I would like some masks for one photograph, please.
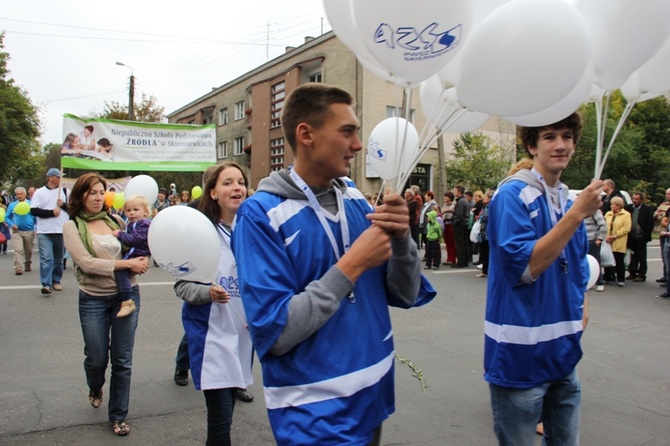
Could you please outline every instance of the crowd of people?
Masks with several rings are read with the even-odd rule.
[[[381,444],[382,424],[394,411],[394,349],[389,306],[408,309],[429,303],[437,294],[421,270],[421,250],[425,269],[480,267],[476,277],[487,279],[484,355],[484,377],[489,386],[494,429],[500,445],[531,445],[539,428],[550,444],[578,444],[581,393],[576,367],[582,355],[580,340],[589,320],[586,292],[587,252],[599,260],[610,247],[614,258],[595,283],[597,292],[608,282],[644,282],[647,278],[647,247],[655,224],[660,224],[665,275],[657,280],[667,290],[657,296],[668,299],[670,188],[665,202],[654,211],[638,191],[626,206],[612,180],[595,180],[575,197],[559,179],[575,152],[583,124],[577,113],[549,126],[520,128],[519,136],[527,155],[495,189],[469,191],[460,183],[443,194],[444,205],[438,205],[434,192],[411,185],[402,195],[389,190],[378,196],[364,195],[347,176],[352,160],[363,147],[358,135],[360,127],[349,92],[324,84],[305,84],[291,92],[284,106],[281,126],[294,155],[294,164],[263,179],[252,197],[244,168],[229,161],[204,171],[202,197],[196,200],[174,186],[160,190],[153,205],[140,196],[129,197],[120,212],[111,212],[106,202],[107,180],[96,172],[79,176],[70,192],[61,186],[61,171],[48,169],[46,185],[33,193],[17,187],[15,200],[7,204],[6,221],[15,240],[14,273],[31,272],[32,242],[38,236],[41,290],[45,296],[61,290],[64,247],[73,260],[78,286],[78,308],[84,342],[84,367],[90,405],[97,410],[108,398],[108,415],[114,435],[127,436],[133,350],[141,303],[137,276],[148,271],[150,252],[145,238],[152,217],[170,206],[189,205],[204,213],[218,233],[220,253],[217,279],[210,284],[176,280],[175,295],[183,301],[182,317],[184,335],[178,348],[174,380],[177,385],[188,385],[189,369],[196,389],[203,391],[207,413],[207,445],[230,445],[235,400],[254,400],[246,388],[253,383],[251,368],[255,350],[261,365],[268,418],[277,444]],[[108,365],[112,368],[108,394],[103,393]],[[14,212],[25,201],[30,212]],[[627,278],[625,257],[630,249]]]

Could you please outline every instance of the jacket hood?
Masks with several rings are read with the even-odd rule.
[[[426,215],[430,220],[431,222],[435,222],[437,217],[437,212],[433,210],[427,212]]]
[[[498,185],[496,190],[499,190],[503,185],[515,180],[521,181],[534,188],[539,190],[543,194],[545,193],[545,189],[544,185],[530,169],[523,169],[512,175],[507,177],[502,180]],[[569,197],[569,191],[568,186],[560,182],[559,182],[558,186],[562,186],[562,192],[566,198]]]
[[[289,199],[304,199],[305,195],[303,191],[299,189],[297,185],[293,181],[286,170],[273,171],[269,176],[260,181],[257,191],[264,191]],[[347,186],[344,180],[340,178],[336,178],[332,182],[333,187],[338,187],[343,192],[346,190]]]

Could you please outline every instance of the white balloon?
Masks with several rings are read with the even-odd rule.
[[[593,58],[598,83],[607,90],[612,91],[620,87],[632,73],[647,61],[658,51],[670,34],[670,2],[666,0],[646,0],[642,1],[620,0],[580,0],[577,5],[587,23],[593,46]]]
[[[582,77],[590,60],[590,43],[585,21],[575,7],[562,0],[515,0],[494,9],[469,36],[461,51],[460,63],[461,73],[456,85],[461,103],[471,110],[502,116],[515,116],[535,113],[550,107],[571,91]]]
[[[188,206],[172,206],[161,211],[153,219],[149,228],[148,239],[149,246],[152,256],[161,268],[177,279],[209,283],[215,280],[218,272],[220,248],[219,240],[216,229],[210,220],[203,214],[197,210]]]
[[[637,70],[639,85],[643,88],[645,92],[652,92],[665,93],[670,91],[670,36],[658,52],[647,62]]]
[[[147,175],[137,175],[129,181],[124,191],[124,196],[127,201],[132,195],[139,195],[144,197],[151,206],[156,201],[159,189],[158,185],[154,179]]]
[[[381,121],[372,131],[368,143],[367,154],[371,164],[380,177],[386,180],[391,180],[413,167],[409,165],[418,153],[419,143],[419,135],[413,124],[403,118],[393,117]]]
[[[439,71],[454,56],[464,40],[469,28],[471,10],[463,0],[422,0],[420,7],[411,7],[403,0],[351,0],[351,6],[358,38],[373,56],[376,61],[393,75],[406,81],[408,85],[417,85]]]
[[[518,125],[524,126],[537,127],[555,123],[565,118],[577,110],[583,103],[588,101],[595,78],[595,74],[593,68],[589,67],[585,72],[582,78],[573,90],[555,104],[542,111],[526,115],[516,116],[507,116],[504,118]]]
[[[588,264],[589,268],[589,276],[586,289],[589,289],[593,287],[597,281],[600,274],[600,265],[597,259],[591,255],[587,255]]]
[[[621,93],[628,102],[641,102],[652,99],[661,95],[661,92],[648,92],[643,88],[641,87],[638,72],[634,72],[624,84],[620,88]]]

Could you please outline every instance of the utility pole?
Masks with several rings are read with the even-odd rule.
[[[438,160],[438,180],[439,184],[437,194],[436,192],[436,197],[442,197],[444,192],[446,192],[446,170],[445,161],[444,144],[443,135],[440,135],[437,140]]]
[[[128,114],[128,120],[133,121],[134,119],[134,97],[135,81],[133,69],[129,66],[121,62],[117,61],[115,65],[124,66],[131,70],[131,74],[129,80],[129,93]]]

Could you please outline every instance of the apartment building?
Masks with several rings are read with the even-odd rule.
[[[358,62],[355,55],[331,31],[316,38],[307,37],[301,46],[287,48],[284,54],[229,82],[169,114],[167,119],[172,123],[195,124],[216,123],[218,163],[229,159],[247,167],[251,187],[256,188],[260,180],[272,171],[287,167],[292,163],[293,155],[283,135],[280,119],[285,99],[292,90],[305,82],[322,82],[339,86],[354,96],[357,115],[361,123],[361,139],[365,148],[355,159],[350,175],[362,191],[373,193],[379,191],[382,181],[366,162],[365,151],[370,134],[376,125],[387,117],[400,116],[403,100],[403,89],[374,75]],[[420,160],[408,182],[419,185],[422,190],[434,189],[438,157],[436,144]],[[492,116],[479,130],[497,142],[514,140],[515,125]],[[410,120],[420,133],[425,125],[417,90],[411,97]],[[444,133],[444,145],[447,155],[458,134]]]

